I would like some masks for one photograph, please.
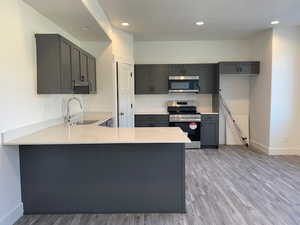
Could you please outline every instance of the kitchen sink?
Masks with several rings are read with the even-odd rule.
[[[87,125],[92,124],[97,122],[99,120],[81,120],[83,121],[78,121],[74,124],[77,125]]]

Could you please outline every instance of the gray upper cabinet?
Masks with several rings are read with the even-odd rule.
[[[260,73],[260,62],[220,62],[219,65],[220,74],[251,74],[255,75]]]
[[[62,91],[64,93],[72,93],[72,65],[71,60],[72,62],[71,56],[72,48],[71,44],[63,40],[62,39],[61,46],[61,86],[60,91]],[[38,78],[41,78],[40,75],[38,75]],[[39,86],[38,84],[38,88],[42,88]]]
[[[204,94],[213,94],[218,92],[218,80],[217,65],[215,64],[198,64],[197,69],[197,70],[199,77],[199,93]]]
[[[93,57],[88,57],[88,78],[90,85],[90,93],[92,94],[96,94],[97,92],[96,69],[96,59]]]
[[[96,93],[96,59],[91,55],[58,34],[36,34],[37,58],[37,94],[71,94],[75,93],[75,84],[87,85],[88,93]]]
[[[189,69],[189,67],[187,68],[185,64],[169,64],[168,67],[168,75],[173,76],[188,76],[187,71],[188,73],[187,69]]]
[[[72,47],[72,53],[71,57],[72,61],[71,60],[72,70],[72,74],[73,82],[80,81],[81,79],[81,67],[80,58],[81,60],[80,55],[80,50],[78,48],[74,47]]]
[[[199,86],[200,88],[199,93],[207,94],[212,93],[216,93],[218,88],[218,82],[217,75],[218,77],[217,68],[218,68],[217,64],[139,64],[135,66],[135,94],[168,94],[168,78],[170,75],[177,76],[199,76]]]
[[[199,93],[204,94],[209,94],[216,93],[218,88],[217,71],[217,64],[182,64],[178,65],[170,65],[171,68],[177,68],[174,70],[169,71],[171,73],[175,71],[177,73],[179,71],[182,76],[199,76]]]
[[[85,82],[89,81],[88,80],[88,56],[85,54],[81,52],[80,53],[80,81]]]
[[[135,65],[135,94],[167,94],[168,92],[168,65],[160,64],[141,64],[139,65]]]

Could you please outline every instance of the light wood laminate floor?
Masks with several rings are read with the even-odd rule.
[[[225,146],[218,150],[195,150],[186,152],[186,184],[187,214],[178,215],[170,214],[110,214],[105,215],[101,214],[52,215],[31,215],[22,217],[15,225],[300,225],[300,157],[292,156],[268,156],[246,150],[242,147]]]

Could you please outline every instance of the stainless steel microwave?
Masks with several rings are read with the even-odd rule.
[[[169,93],[199,93],[199,76],[169,76],[168,87]]]

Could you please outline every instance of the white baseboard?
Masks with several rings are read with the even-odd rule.
[[[300,147],[292,147],[280,148],[270,147],[269,150],[269,154],[272,155],[296,155],[300,156]]]
[[[250,143],[250,147],[254,148],[254,149],[264,153],[267,154],[269,154],[269,147],[260,143],[257,142],[253,140],[251,140]]]
[[[5,215],[1,217],[0,218],[0,225],[13,225],[17,220],[23,216],[23,203],[19,203],[16,207],[12,209]]]
[[[250,145],[252,147],[255,149],[260,151],[269,155],[299,155],[300,157],[300,147],[282,147],[280,148],[269,146],[264,145],[255,141],[251,140]]]

